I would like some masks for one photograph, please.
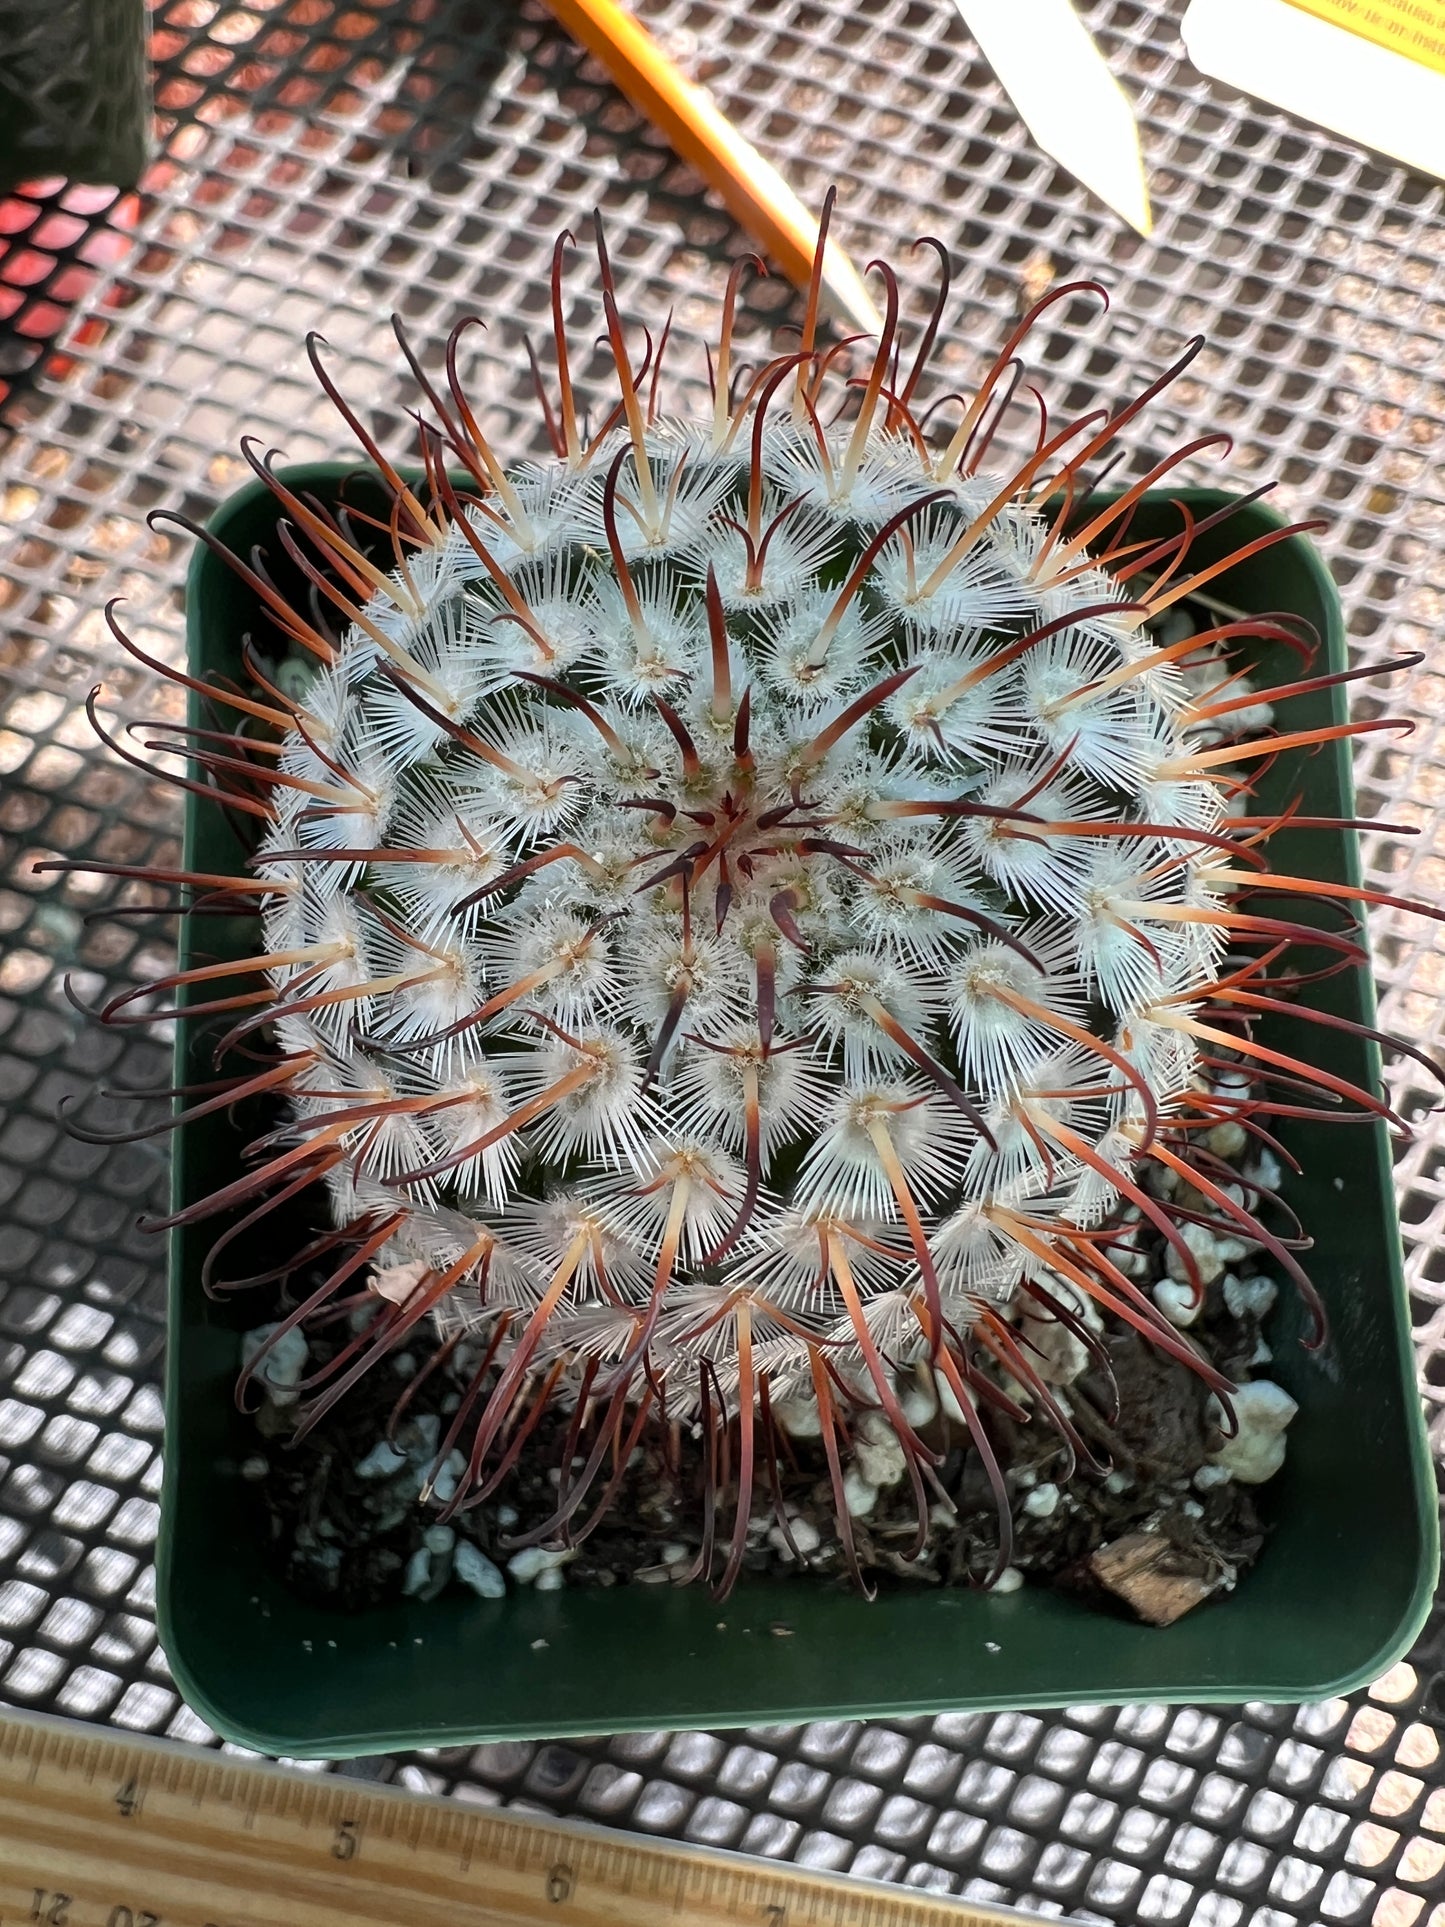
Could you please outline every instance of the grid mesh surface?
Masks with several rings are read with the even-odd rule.
[[[123,594],[130,631],[156,654],[179,651],[184,545],[144,524],[155,506],[204,515],[244,474],[234,446],[247,429],[299,460],[347,446],[303,361],[301,335],[322,327],[353,397],[402,445],[390,311],[431,351],[462,312],[488,316],[471,371],[509,449],[534,439],[520,338],[543,323],[546,262],[555,230],[602,208],[630,312],[675,311],[675,376],[698,385],[710,312],[743,238],[544,15],[500,0],[157,0],[159,145],[125,259],[98,267],[55,357],[13,349],[0,485],[0,1381],[0,1697],[141,1730],[209,1738],[177,1698],[154,1640],[149,1569],[160,1450],[161,1251],[132,1228],[163,1191],[164,1148],[148,1142],[106,1151],[66,1137],[57,1107],[104,1081],[135,1088],[167,1081],[162,1039],[97,1033],[63,998],[64,973],[85,1000],[156,971],[171,939],[151,891],[32,875],[42,851],[164,862],[177,856],[178,808],[167,787],[95,750],[81,704],[101,676],[117,709],[144,694],[106,637],[103,601]],[[1211,87],[1181,60],[1176,6],[1102,0],[1087,15],[1139,108],[1158,225],[1151,243],[1129,234],[1032,148],[946,0],[669,0],[640,9],[813,204],[836,179],[847,245],[898,260],[920,226],[932,227],[961,266],[946,367],[968,375],[1024,304],[1055,279],[1098,275],[1114,306],[1086,335],[1045,338],[1047,385],[1062,403],[1118,396],[1200,330],[1212,344],[1172,393],[1161,436],[1227,429],[1235,443],[1223,472],[1245,484],[1278,473],[1285,507],[1315,515],[1364,661],[1431,644],[1445,603],[1445,225],[1440,188]],[[1095,1709],[493,1747],[349,1765],[346,1771],[1115,1922],[1426,1924],[1445,1858],[1445,1627],[1438,1612],[1414,1655],[1359,1698],[1302,1709]],[[1372,882],[1445,897],[1445,677],[1427,660],[1401,698],[1417,732],[1358,761],[1364,812],[1422,827],[1418,840],[1368,839]],[[1437,1445],[1445,1446],[1445,1131],[1402,1073],[1396,1099],[1423,1120],[1398,1169],[1422,1378]],[[1375,924],[1387,1025],[1440,1050],[1445,937],[1388,915]],[[754,304],[767,320],[787,319],[793,296],[772,282]],[[67,229],[56,275],[85,242]]]

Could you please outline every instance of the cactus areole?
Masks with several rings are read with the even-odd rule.
[[[902,1446],[923,1532],[942,1491],[938,1442],[909,1419],[911,1385],[928,1382],[986,1470],[1008,1519],[989,1411],[1027,1412],[1085,1453],[1019,1322],[1056,1319],[1099,1352],[1096,1312],[1129,1323],[1205,1377],[1227,1406],[1229,1387],[1111,1258],[1109,1220],[1133,1204],[1201,1286],[1162,1168],[1212,1221],[1261,1244],[1318,1310],[1299,1262],[1200,1141],[1216,1125],[1338,1105],[1389,1115],[1380,1098],[1273,1052],[1253,1031],[1298,973],[1360,962],[1347,908],[1323,931],[1294,921],[1302,898],[1367,894],[1271,873],[1248,779],[1261,760],[1347,730],[1262,729],[1236,654],[1250,637],[1289,643],[1308,689],[1311,638],[1280,622],[1211,617],[1168,644],[1158,621],[1174,604],[1209,610],[1209,584],[1239,556],[1200,565],[1188,510],[1166,540],[1130,539],[1131,506],[1198,443],[1105,500],[1094,487],[1134,416],[1191,361],[1197,343],[1129,405],[1058,426],[1045,416],[1022,463],[993,450],[1026,333],[1062,287],[1019,322],[972,398],[914,406],[948,293],[923,328],[904,330],[890,273],[882,338],[832,348],[819,340],[816,279],[801,335],[764,366],[736,367],[732,325],[746,265],[730,277],[705,417],[669,417],[658,378],[664,343],[623,324],[599,240],[616,403],[589,427],[578,419],[554,262],[555,364],[536,378],[553,456],[508,466],[489,444],[457,375],[458,329],[441,383],[408,354],[425,398],[418,470],[406,480],[348,412],[390,498],[389,518],[363,520],[301,498],[253,454],[277,501],[277,542],[316,589],[293,606],[256,564],[230,558],[312,674],[283,693],[253,658],[254,693],[201,684],[219,726],[182,732],[192,785],[255,820],[256,847],[244,876],[165,878],[255,917],[252,953],[116,997],[109,1022],[204,1013],[227,1078],[181,1116],[266,1092],[278,1111],[235,1182],[179,1215],[256,1222],[303,1193],[323,1230],[279,1335],[370,1289],[356,1333],[305,1391],[306,1427],[428,1319],[476,1370],[439,1450],[468,1459],[449,1510],[494,1492],[551,1404],[572,1413],[549,1544],[580,1537],[604,1512],[632,1452],[658,1428],[696,1428],[707,1473],[698,1575],[732,1584],[788,1418],[821,1440],[851,1558],[843,1469],[853,1428],[885,1420]]]

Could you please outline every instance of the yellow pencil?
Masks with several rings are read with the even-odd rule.
[[[686,79],[637,19],[615,0],[543,0],[562,25],[604,65],[622,92],[665,136],[675,151],[715,188],[734,217],[796,285],[808,285],[819,226],[774,167],[723,117],[706,92]],[[835,240],[827,240],[822,279],[824,295],[843,319],[870,334],[881,331],[881,318],[854,264]]]

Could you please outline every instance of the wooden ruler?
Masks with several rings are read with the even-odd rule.
[[[523,1927],[920,1927],[1017,1927],[1027,1916],[836,1875],[377,1788],[61,1722],[19,1720],[0,1725],[0,1927]]]

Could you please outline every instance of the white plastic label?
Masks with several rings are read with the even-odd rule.
[[[1445,0],[1192,0],[1180,26],[1188,56],[1204,73],[1428,173],[1445,178]]]

